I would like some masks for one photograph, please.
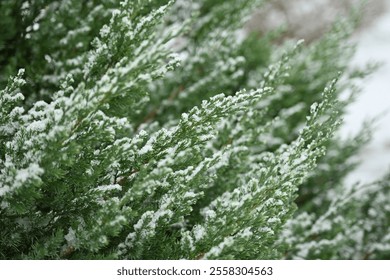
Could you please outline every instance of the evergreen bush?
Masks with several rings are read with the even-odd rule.
[[[336,136],[345,107],[356,95],[358,82],[370,73],[372,69],[352,69],[349,64],[354,48],[348,40],[360,16],[355,10],[348,19],[339,19],[329,32],[320,39],[309,44],[284,40],[280,30],[263,35],[253,34],[242,36],[241,29],[245,21],[262,2],[258,0],[127,0],[59,1],[37,0],[6,0],[0,2],[0,166],[0,259],[279,259],[283,258],[324,259],[384,259],[390,257],[390,178],[366,185],[344,186],[343,179],[356,165],[353,157],[370,136],[370,128],[364,126],[360,134],[346,141]],[[350,92],[348,100],[339,99],[342,92]]]

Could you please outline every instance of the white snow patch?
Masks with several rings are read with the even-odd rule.
[[[106,192],[106,191],[117,190],[121,191],[122,190],[122,186],[121,186],[117,184],[113,184],[111,185],[106,185],[98,186],[97,189],[98,190]]]
[[[359,35],[357,52],[355,56],[354,63],[360,66],[372,61],[377,62],[382,62],[383,66],[368,79],[363,86],[363,91],[355,103],[350,106],[345,117],[345,123],[342,128],[341,135],[346,138],[347,136],[358,132],[364,120],[373,118],[384,112],[388,112],[379,121],[371,142],[357,157],[363,162],[357,169],[346,178],[346,184],[352,184],[359,180],[363,183],[372,181],[381,177],[389,170],[390,164],[390,89],[389,85],[390,69],[390,3],[387,1],[387,12],[377,19],[375,23]]]
[[[206,234],[206,231],[204,227],[200,225],[196,225],[198,226],[195,226],[193,230],[194,234],[195,240],[198,241],[203,238]]]

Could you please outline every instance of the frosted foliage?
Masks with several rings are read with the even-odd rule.
[[[6,22],[9,27],[0,34],[0,114],[0,259],[300,259],[323,258],[373,259],[387,257],[389,250],[388,213],[388,180],[362,186],[344,187],[341,180],[354,165],[349,160],[369,136],[364,133],[348,142],[339,142],[336,136],[346,104],[337,100],[341,91],[355,88],[354,81],[366,74],[347,68],[350,48],[343,41],[351,31],[353,19],[340,21],[323,39],[312,43],[285,41],[277,31],[266,36],[243,34],[242,26],[262,0],[213,1],[207,0],[185,1],[152,0],[116,1],[109,0],[87,1],[68,0],[64,1],[23,1],[19,10],[9,1],[0,4],[0,26]],[[8,48],[9,42],[21,42],[13,49]]]

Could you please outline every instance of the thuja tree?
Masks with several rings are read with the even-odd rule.
[[[369,138],[370,130],[365,127],[356,137],[343,141],[336,136],[345,107],[357,94],[356,82],[368,74],[371,69],[352,69],[347,65],[354,49],[346,40],[353,30],[359,15],[352,13],[348,20],[340,20],[320,39],[311,43],[283,41],[283,32],[273,31],[263,36],[255,35],[242,36],[241,29],[247,18],[263,1],[249,0],[187,0],[79,1],[15,0],[0,2],[0,184],[0,255],[2,259],[279,259],[283,258],[366,259],[390,258],[389,178],[367,185],[344,186],[343,179],[356,164],[351,158]],[[340,92],[350,92],[350,98],[339,101]]]

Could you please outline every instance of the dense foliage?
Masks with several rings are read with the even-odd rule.
[[[354,49],[346,39],[353,31],[359,15],[353,11],[348,19],[337,21],[322,38],[309,44],[284,40],[282,31],[271,31],[266,35],[250,34],[243,36],[242,25],[262,0],[178,0],[174,1],[154,0],[96,0],[90,1],[6,0],[0,2],[0,147],[0,259],[278,259],[282,258],[361,259],[390,258],[390,179],[367,185],[344,186],[343,179],[357,164],[351,159],[369,138],[370,130],[364,127],[360,134],[346,141],[339,140],[337,133],[345,107],[357,94],[356,82],[370,73],[369,69],[351,69],[348,65]],[[350,97],[341,101],[339,95],[349,91]]]

